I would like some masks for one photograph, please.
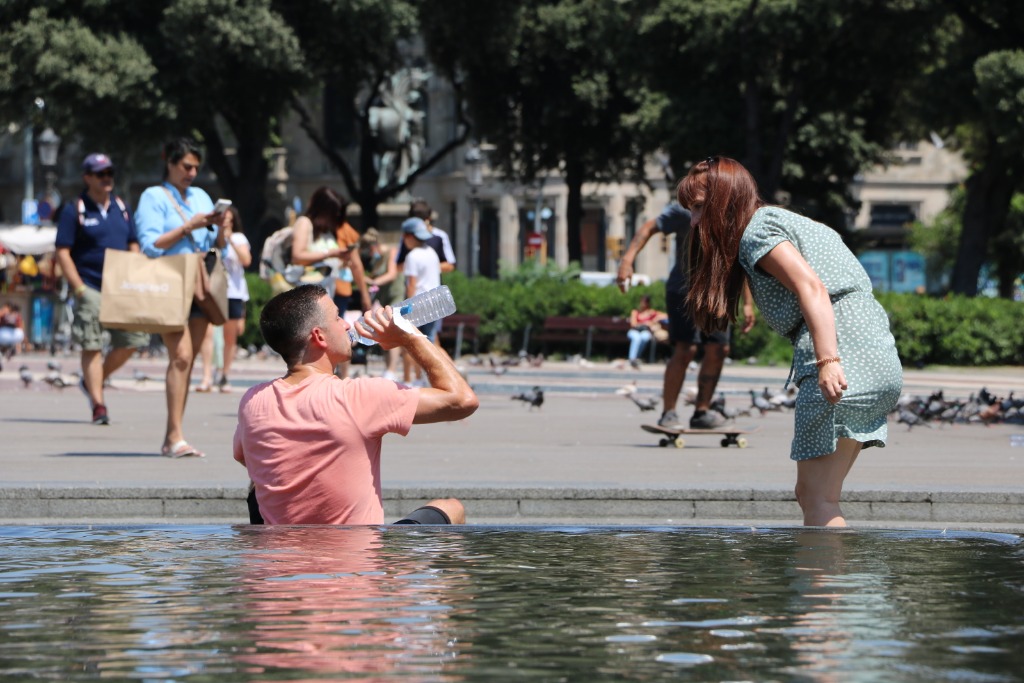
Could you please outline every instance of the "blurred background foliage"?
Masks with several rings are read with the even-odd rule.
[[[547,316],[610,316],[627,317],[643,295],[650,295],[654,309],[665,310],[665,292],[663,282],[633,288],[624,294],[614,286],[593,286],[579,281],[575,268],[561,270],[530,265],[503,272],[501,279],[470,278],[457,271],[443,276],[453,293],[459,313],[480,315],[480,352],[506,355],[519,353],[526,329],[540,330]],[[913,294],[887,293],[877,297],[889,315],[900,358],[906,366],[942,365],[971,366],[1024,365],[1020,323],[1024,303],[1000,299],[951,295],[940,299]],[[773,332],[761,319],[746,336],[734,331],[731,352],[734,361],[787,366],[793,358],[789,341]],[[257,323],[262,307],[271,295],[269,285],[254,275],[248,274],[251,297],[246,315],[250,322],[241,341],[242,347],[263,346]],[[625,334],[620,348],[595,346],[595,358],[624,358],[627,345]],[[582,344],[552,344],[550,349],[565,357],[583,353]],[[534,354],[540,351],[536,343],[526,350]]]

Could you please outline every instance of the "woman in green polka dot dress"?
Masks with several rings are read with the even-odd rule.
[[[794,347],[792,380],[799,386],[791,458],[797,462],[796,496],[803,512],[805,526],[846,526],[839,503],[844,479],[863,447],[884,446],[887,437],[886,418],[895,406],[902,388],[902,371],[886,313],[873,296],[870,280],[860,263],[833,229],[790,211],[763,203],[752,175],[737,161],[723,157],[712,157],[693,166],[678,188],[679,203],[690,209],[692,229],[689,260],[691,288],[686,303],[697,326],[707,331],[722,329],[735,317],[742,285],[747,280],[764,320],[776,331],[790,339]]]

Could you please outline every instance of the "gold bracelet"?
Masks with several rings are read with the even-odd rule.
[[[815,363],[816,367],[820,368],[827,364],[834,363],[840,363],[842,359],[838,356],[834,356],[818,359]]]

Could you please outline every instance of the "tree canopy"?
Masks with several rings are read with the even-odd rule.
[[[734,156],[751,169],[769,200],[787,197],[794,207],[841,229],[855,202],[848,192],[857,173],[885,158],[894,143],[935,131],[962,151],[972,167],[963,198],[963,226],[952,281],[953,290],[973,294],[992,245],[1014,244],[1020,227],[1010,214],[1011,200],[1024,186],[1024,5],[1000,0],[715,0],[502,0],[76,0],[8,0],[0,5],[0,117],[20,125],[51,125],[65,138],[114,153],[122,166],[157,164],[156,143],[173,135],[196,133],[206,145],[209,165],[250,226],[266,214],[267,149],[280,145],[281,121],[292,114],[340,175],[370,225],[379,203],[412,186],[423,173],[472,135],[495,145],[489,161],[508,178],[525,182],[559,172],[568,184],[569,258],[579,260],[584,181],[643,180],[644,158],[663,149],[680,175],[692,161],[714,154]],[[448,137],[425,146],[431,154],[390,177],[381,171],[372,119],[388,80],[407,68],[428,70],[451,81],[455,94]],[[351,127],[347,133],[325,129],[320,116],[332,106]],[[999,267],[1008,279],[1013,266],[1008,260]],[[47,102],[42,115],[33,104],[37,97]],[[417,59],[425,48],[430,64]]]

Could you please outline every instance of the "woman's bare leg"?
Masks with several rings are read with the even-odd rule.
[[[166,378],[167,420],[164,446],[170,446],[184,439],[182,426],[191,372],[201,341],[205,336],[209,322],[204,318],[190,318],[187,327],[181,332],[164,333],[162,337],[168,352],[169,361]]]
[[[235,320],[228,320],[223,329],[224,335],[223,361],[222,377],[228,377],[232,362],[237,351],[237,339],[244,333],[245,325],[245,318]]]
[[[839,505],[839,501],[844,481],[861,450],[862,444],[852,439],[840,438],[835,452],[828,455],[797,462],[797,473],[796,496],[803,513],[805,526],[846,527],[846,522]]]

